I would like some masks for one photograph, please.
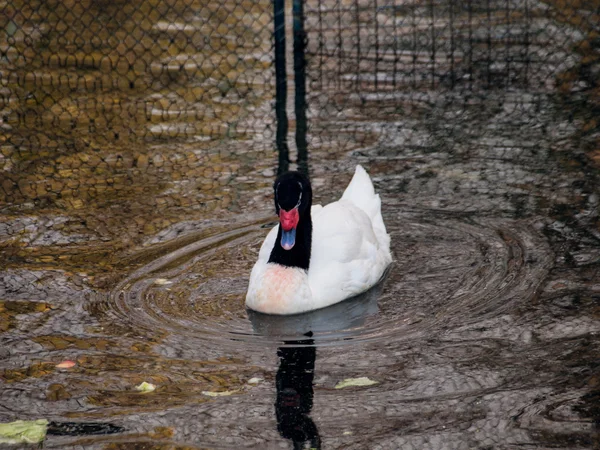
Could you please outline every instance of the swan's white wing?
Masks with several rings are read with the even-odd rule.
[[[373,230],[371,220],[364,211],[348,201],[341,200],[324,207],[320,212],[313,217],[313,239],[312,252],[309,273],[309,281],[313,295],[319,303],[331,304],[348,297],[364,291],[374,285],[389,262],[384,261],[378,240]]]
[[[371,220],[372,226],[381,248],[389,248],[390,244],[390,239],[385,226],[381,213],[381,201],[379,195],[376,194],[371,180],[369,176],[362,166],[357,164],[353,178],[342,195],[342,199],[351,202],[364,211]]]

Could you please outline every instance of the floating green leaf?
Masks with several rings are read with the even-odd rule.
[[[335,389],[342,389],[348,387],[370,386],[373,385],[378,384],[378,382],[370,379],[367,377],[360,377],[358,378],[349,378],[342,381],[336,384]]]
[[[0,423],[0,444],[38,443],[44,440],[46,433],[48,424],[48,420],[44,419],[39,419],[34,421],[26,421],[20,420],[8,423]]]

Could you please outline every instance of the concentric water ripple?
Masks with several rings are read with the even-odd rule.
[[[383,283],[359,297],[313,313],[281,318],[246,312],[244,298],[249,274],[263,239],[271,225],[269,217],[263,217],[223,229],[204,231],[198,239],[191,242],[187,235],[183,245],[172,244],[176,248],[152,260],[121,282],[111,293],[106,309],[139,333],[167,332],[171,338],[187,345],[208,346],[213,341],[223,345],[263,345],[268,342],[280,344],[285,340],[301,339],[304,333],[313,332],[318,346],[377,340],[402,340],[415,338],[439,329],[460,326],[465,327],[502,314],[515,308],[514,302],[533,297],[551,264],[551,254],[544,241],[532,227],[509,221],[488,220],[468,221],[444,216],[434,223],[415,216],[402,216],[388,221],[396,260]]]

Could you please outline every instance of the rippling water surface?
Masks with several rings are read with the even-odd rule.
[[[316,202],[326,203],[339,198],[358,162],[367,168],[382,199],[383,216],[392,238],[394,262],[382,282],[365,294],[317,312],[289,317],[272,317],[247,311],[243,305],[249,274],[263,240],[276,219],[272,210],[271,185],[277,168],[270,137],[247,135],[207,144],[187,129],[183,141],[169,115],[161,115],[151,127],[165,139],[143,147],[77,149],[45,165],[19,165],[10,156],[2,160],[4,174],[39,177],[36,185],[81,186],[69,194],[39,197],[28,182],[7,184],[0,205],[0,422],[45,418],[51,421],[44,448],[103,449],[239,448],[434,449],[600,448],[600,337],[600,246],[598,169],[583,156],[582,118],[574,119],[553,90],[533,96],[526,88],[506,91],[489,90],[465,100],[453,92],[427,92],[429,101],[394,98],[402,107],[389,114],[375,91],[359,108],[312,123],[327,139],[311,141],[309,166]],[[255,91],[255,111],[270,111],[264,85]],[[344,129],[363,130],[370,138],[353,144]],[[143,394],[134,388],[146,380],[157,390]],[[183,108],[200,108],[198,98],[182,100]],[[361,379],[366,385],[340,387],[347,379]],[[259,58],[253,58],[253,70],[264,71]],[[176,33],[162,22],[157,33]],[[56,368],[62,361],[74,361],[72,368]]]
[[[168,230],[152,244],[130,253],[122,263],[132,269],[98,282],[81,273],[10,268],[3,273],[3,285],[2,418],[48,418],[56,422],[96,422],[113,424],[118,432],[97,436],[47,436],[47,448],[158,448],[185,445],[195,448],[286,447],[290,441],[332,448],[592,448],[597,440],[596,373],[598,318],[597,236],[584,216],[598,206],[593,192],[580,196],[580,220],[543,214],[553,209],[516,208],[511,190],[538,189],[552,176],[554,187],[581,178],[579,171],[562,172],[545,160],[548,173],[536,174],[527,188],[492,180],[465,193],[455,189],[440,198],[447,206],[432,207],[428,186],[450,184],[499,163],[513,171],[530,171],[532,161],[462,159],[454,164],[436,165],[435,156],[422,163],[413,153],[403,163],[363,155],[347,157],[333,170],[315,167],[313,179],[321,198],[340,194],[354,162],[367,165],[383,198],[384,215],[391,236],[395,261],[383,282],[365,295],[310,314],[281,318],[247,312],[243,303],[249,273],[261,243],[272,224],[268,185],[258,190],[265,206],[230,215],[230,220],[207,221],[173,239]],[[335,389],[340,381],[364,376],[376,384]],[[144,380],[157,385],[155,392],[142,394],[133,389]],[[63,359],[76,361],[74,369],[60,370],[54,366]],[[547,201],[558,195],[559,187],[546,191]],[[482,207],[465,212],[464,203]],[[421,179],[414,173],[435,173]]]

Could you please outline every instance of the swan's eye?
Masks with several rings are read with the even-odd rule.
[[[300,206],[302,198],[302,192],[300,192],[299,198],[295,206],[295,208],[298,208]]]

